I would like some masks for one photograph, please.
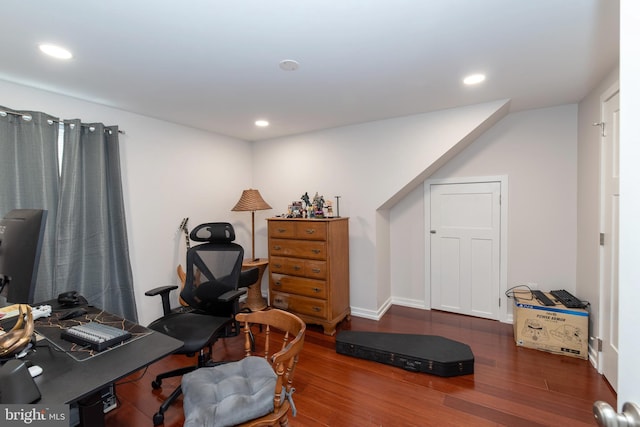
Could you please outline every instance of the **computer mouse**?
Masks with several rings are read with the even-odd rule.
[[[62,316],[61,315],[60,320],[66,320],[71,319],[87,314],[87,310],[83,308],[77,308],[79,309],[74,309],[69,311]]]

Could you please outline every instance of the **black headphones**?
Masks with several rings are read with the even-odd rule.
[[[31,307],[26,304],[19,304],[19,314],[17,322],[11,330],[0,337],[0,358],[5,358],[17,354],[29,344],[34,330],[34,324]]]
[[[80,294],[76,291],[67,291],[69,292],[64,292],[59,295],[57,300],[60,305],[68,307],[73,306],[80,304]]]

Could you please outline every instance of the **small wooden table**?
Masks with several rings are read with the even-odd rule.
[[[252,311],[259,311],[265,309],[267,305],[266,299],[262,296],[261,289],[261,284],[263,275],[268,265],[268,259],[264,258],[258,258],[254,259],[247,259],[243,260],[243,269],[247,269],[257,267],[259,271],[259,274],[257,282],[248,287],[247,296],[245,303],[245,307],[249,308]]]

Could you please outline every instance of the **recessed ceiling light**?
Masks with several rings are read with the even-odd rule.
[[[299,64],[297,61],[289,59],[285,59],[287,60],[282,60],[279,64],[280,68],[285,71],[294,71],[298,69],[299,68]]]
[[[477,84],[483,82],[486,78],[487,77],[483,74],[473,74],[464,78],[463,82],[467,85],[472,85]]]
[[[266,120],[256,120],[255,123],[256,126],[261,127],[265,127],[269,126],[269,122]]]
[[[42,52],[48,55],[58,59],[71,59],[72,55],[70,51],[61,47],[55,45],[49,44],[42,44],[38,47]]]

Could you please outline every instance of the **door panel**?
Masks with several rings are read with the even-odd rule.
[[[449,286],[443,287],[438,287],[439,295],[438,301],[435,308],[446,309],[444,310],[458,312],[462,310],[460,293],[461,287],[461,247],[461,238],[453,237],[441,236],[437,241],[440,251],[435,252],[438,256],[439,276],[441,282],[449,284]]]
[[[431,184],[430,240],[430,259],[432,308],[464,314],[493,319],[499,319],[499,298],[500,272],[499,268],[500,244],[500,182],[495,182],[457,184]]]

